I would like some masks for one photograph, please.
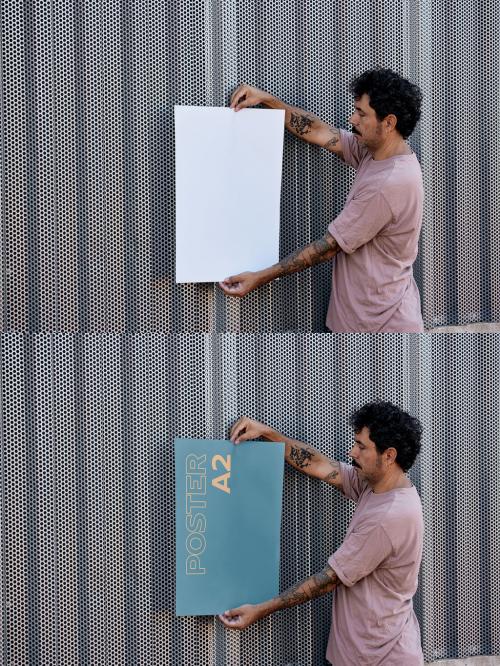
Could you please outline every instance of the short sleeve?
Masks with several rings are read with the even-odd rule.
[[[327,228],[345,253],[351,254],[375,237],[393,218],[392,212],[383,195],[379,192],[374,192],[370,190],[352,199],[333,222]]]
[[[350,587],[377,569],[381,564],[392,552],[392,545],[384,529],[378,524],[371,524],[367,526],[362,526],[348,535],[338,550],[329,558],[328,563],[345,586]]]
[[[352,133],[342,129],[340,129],[341,142],[342,148],[342,158],[345,163],[357,169],[360,162],[367,150],[361,147],[358,141]]]

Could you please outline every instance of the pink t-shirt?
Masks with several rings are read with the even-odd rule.
[[[344,161],[358,171],[343,210],[327,228],[343,251],[337,254],[333,262],[332,289],[326,323],[332,332],[422,332],[423,328],[419,292],[413,277],[412,267],[418,252],[418,241],[422,222],[423,190],[421,170],[415,154],[396,156],[382,160],[374,160],[366,148],[360,145],[352,133],[340,130]]]
[[[420,499],[415,487],[401,488],[378,494],[373,493],[366,481],[360,479],[354,467],[341,463],[341,471],[344,495],[358,503],[343,543],[328,561],[342,583],[335,590],[333,600],[332,622],[326,657],[335,666],[422,666],[424,662],[421,646],[419,625],[413,609],[412,599],[417,589],[423,538],[423,519]]]

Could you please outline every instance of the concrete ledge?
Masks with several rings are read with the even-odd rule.
[[[426,663],[432,664],[432,666],[500,666],[500,656],[478,656],[476,657],[469,657],[464,659],[452,660],[440,660]]]
[[[426,332],[431,333],[474,333],[483,332],[485,333],[500,332],[500,323],[474,323],[476,324],[471,324],[459,326],[446,326],[427,329]],[[447,662],[441,662],[444,664]]]

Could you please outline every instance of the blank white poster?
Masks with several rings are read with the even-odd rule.
[[[246,109],[236,112],[229,108],[175,106],[176,176],[176,282],[217,282],[229,276],[243,272],[259,270],[274,264],[279,260],[279,224],[284,125],[284,110]]]

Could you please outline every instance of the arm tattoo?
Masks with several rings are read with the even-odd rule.
[[[280,271],[280,276],[300,271],[317,264],[332,258],[340,249],[336,241],[328,231],[324,237],[315,241],[309,245],[294,252],[283,259],[277,265]]]
[[[300,114],[291,112],[290,125],[291,129],[298,135],[301,136],[310,132],[314,119],[306,114]]]
[[[327,483],[334,485],[340,481],[340,467],[339,463],[335,461],[331,461],[330,464],[333,470],[327,474],[323,479]]]
[[[340,140],[340,131],[336,128],[331,128],[330,131],[332,135],[332,136],[323,146],[325,149],[329,150],[333,150]]]
[[[302,469],[308,466],[314,454],[305,447],[297,447],[291,446],[290,461],[296,466],[301,469]]]
[[[327,564],[322,571],[305,580],[298,583],[281,593],[277,599],[280,608],[286,608],[294,606],[323,595],[331,591],[338,583],[338,579],[336,574],[332,568]]]

